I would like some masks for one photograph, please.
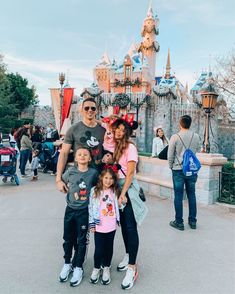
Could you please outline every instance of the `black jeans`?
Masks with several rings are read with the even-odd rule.
[[[126,251],[129,255],[129,264],[131,265],[135,265],[138,251],[139,244],[139,240],[137,228],[137,224],[135,219],[133,209],[129,198],[128,197],[128,201],[123,211],[119,209],[120,213],[120,221],[123,239],[124,241]]]
[[[30,149],[25,149],[27,150],[21,150],[20,153],[20,169],[21,175],[25,175],[25,170],[27,162],[29,158],[31,152]]]
[[[100,268],[101,264],[101,262],[104,267],[108,267],[110,266],[113,254],[113,248],[114,238],[116,230],[111,232],[105,233],[95,232],[94,236],[95,244],[94,263],[94,267],[96,268]]]
[[[74,267],[82,267],[85,257],[87,249],[88,231],[88,208],[77,210],[75,210],[67,206],[65,211],[64,222],[64,233],[63,237],[64,241],[63,245],[64,251],[64,255],[65,263],[69,263],[71,262],[73,247],[75,251],[72,263]]]
[[[174,199],[175,215],[175,219],[177,223],[183,223],[183,203],[184,185],[185,185],[188,201],[189,213],[188,220],[190,222],[195,222],[198,220],[196,219],[197,209],[196,202],[195,187],[197,179],[197,175],[190,176],[186,176],[184,175],[182,170],[172,170],[173,183],[174,189]]]

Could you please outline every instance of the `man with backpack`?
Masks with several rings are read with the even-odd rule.
[[[198,134],[194,133],[190,129],[192,119],[189,115],[185,115],[181,117],[179,122],[180,132],[172,136],[169,143],[168,154],[168,158],[169,166],[172,171],[173,184],[174,190],[174,198],[175,216],[175,220],[171,221],[170,224],[173,228],[183,231],[184,230],[183,211],[183,205],[184,185],[187,194],[189,211],[188,222],[191,229],[196,229],[196,224],[197,220],[196,218],[197,210],[195,190],[195,187],[197,179],[197,173],[201,166],[195,154],[197,152],[200,150],[200,143]]]

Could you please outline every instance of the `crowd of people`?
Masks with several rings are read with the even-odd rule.
[[[58,132],[50,122],[47,128],[36,126],[32,126],[29,121],[25,121],[22,127],[16,129],[12,129],[9,135],[9,143],[11,147],[16,149],[19,154],[19,168],[21,175],[21,179],[23,179],[31,176],[31,181],[36,181],[38,178],[38,166],[44,167],[44,171],[50,170],[52,174],[56,175],[56,169],[59,152],[59,147],[55,146],[54,142],[59,139]],[[31,172],[28,174],[26,174],[26,167],[28,163],[31,165]],[[49,151],[47,152],[47,154],[45,150]]]
[[[58,190],[66,194],[67,205],[65,210],[63,235],[64,263],[59,276],[59,282],[66,282],[71,274],[70,286],[75,287],[81,283],[84,273],[83,265],[85,258],[87,246],[87,234],[93,233],[95,242],[94,265],[89,281],[95,285],[100,279],[103,285],[108,285],[111,281],[110,268],[112,261],[114,241],[117,228],[120,224],[124,245],[124,257],[117,267],[117,271],[125,271],[125,275],[121,284],[122,289],[128,289],[132,288],[138,275],[137,258],[139,247],[139,240],[138,227],[144,220],[148,212],[147,206],[139,197],[140,186],[135,176],[138,159],[138,153],[136,145],[130,140],[133,130],[137,129],[138,125],[131,115],[125,115],[121,117],[113,116],[104,119],[100,122],[96,120],[97,108],[96,101],[92,98],[86,98],[82,104],[82,121],[71,126],[65,136],[58,160],[56,182]],[[197,175],[188,176],[184,174],[182,166],[183,158],[183,150],[190,147],[195,153],[199,149],[199,136],[190,131],[191,117],[186,115],[179,120],[180,132],[169,140],[164,135],[162,127],[156,129],[156,137],[158,141],[153,149],[153,156],[158,156],[167,147],[169,166],[172,170],[175,196],[175,219],[170,222],[170,226],[179,230],[184,230],[183,215],[183,190],[185,185],[189,203],[189,213],[188,222],[191,229],[196,229],[196,209],[195,186]],[[71,150],[73,150],[74,158],[74,166],[66,167]]]

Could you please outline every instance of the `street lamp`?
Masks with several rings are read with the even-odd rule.
[[[61,86],[60,91],[60,131],[62,127],[62,117],[63,101],[63,86],[65,79],[65,73],[59,73],[59,81]]]
[[[208,83],[203,88],[200,93],[201,93],[202,99],[202,106],[205,111],[206,116],[205,121],[204,139],[203,144],[203,152],[210,153],[210,149],[209,132],[210,119],[212,110],[215,108],[217,100],[218,95],[212,83]]]

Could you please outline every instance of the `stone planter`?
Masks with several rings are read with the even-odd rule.
[[[168,161],[155,158],[140,156],[139,159],[137,178],[140,182],[140,184],[146,192],[150,195],[157,196],[163,198],[174,198],[173,184],[171,171],[168,166]],[[215,154],[197,153],[197,156],[201,163],[202,167],[200,171],[198,176],[198,180],[196,186],[196,194],[198,203],[207,204],[205,205],[211,204],[216,202],[219,195],[219,173],[221,170],[223,165],[227,162],[227,158],[226,158],[221,154]]]

